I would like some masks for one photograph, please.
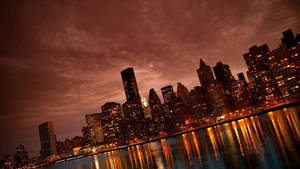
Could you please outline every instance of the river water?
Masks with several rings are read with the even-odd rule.
[[[264,168],[262,169],[296,168],[300,168],[300,122],[299,118],[300,106],[295,106],[285,109],[279,110],[256,116],[220,125],[213,127],[207,128],[154,142],[123,149],[67,162],[45,167],[42,169],[157,169],[191,169],[206,168],[210,169],[237,168]]]

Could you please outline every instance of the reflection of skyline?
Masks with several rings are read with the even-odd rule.
[[[208,128],[204,130],[195,131],[177,136],[177,138],[163,139],[157,142],[148,143],[143,145],[130,146],[126,149],[104,153],[89,159],[93,161],[91,169],[145,169],[158,168],[162,169],[189,168],[196,168],[200,166],[206,168],[222,166],[227,163],[223,160],[230,159],[231,168],[238,168],[242,163],[253,162],[251,165],[256,168],[265,167],[273,163],[281,167],[285,166],[292,168],[299,163],[299,154],[295,147],[299,142],[299,131],[300,123],[295,109],[283,109],[285,110],[270,112],[265,115],[247,118],[217,126]],[[208,164],[206,160],[210,160],[214,164]]]

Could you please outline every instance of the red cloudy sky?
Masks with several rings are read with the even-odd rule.
[[[282,31],[290,28],[296,33],[300,33],[300,0],[218,0],[166,0],[85,0],[10,0],[0,4],[0,75],[1,79],[0,88],[0,158],[4,155],[15,151],[17,144],[24,144],[31,156],[38,155],[40,148],[38,132],[38,125],[47,120],[52,120],[58,140],[62,140],[81,134],[81,127],[85,125],[84,114],[98,112],[102,104],[109,101],[124,102],[125,96],[122,85],[120,71],[129,66],[134,68],[141,95],[148,95],[149,88],[154,88],[160,96],[160,87],[171,84],[176,88],[176,83],[181,82],[190,89],[199,84],[196,71],[199,65],[199,59],[203,58],[206,63],[212,66],[218,61],[229,64],[235,76],[239,72],[246,72],[246,67],[242,56],[253,45],[267,43],[272,50],[279,45]]]

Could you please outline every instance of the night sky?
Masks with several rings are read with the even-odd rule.
[[[140,93],[147,96],[150,88],[154,88],[161,97],[160,88],[171,83],[176,90],[177,82],[181,82],[190,89],[199,84],[196,71],[201,57],[209,65],[213,66],[220,60],[230,65],[235,77],[237,73],[246,71],[246,66],[242,56],[253,45],[267,43],[272,50],[279,45],[282,31],[290,28],[296,33],[300,33],[300,0],[218,0],[119,0],[25,0],[8,0],[0,4],[0,117],[0,157],[15,151],[17,144],[24,144],[31,157],[39,154],[40,146],[38,131],[38,125],[45,121],[50,120],[54,122],[54,129],[59,141],[81,134],[81,129],[85,123],[85,114],[99,112],[101,105],[112,100],[123,104],[125,99],[120,72],[127,67],[132,66],[135,71]]]

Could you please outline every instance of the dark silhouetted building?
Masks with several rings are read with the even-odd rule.
[[[150,109],[156,109],[160,107],[161,107],[161,102],[157,94],[153,88],[151,90],[150,88],[149,95],[149,100],[148,98]]]
[[[157,121],[163,114],[164,113],[163,110],[161,102],[157,94],[153,88],[151,90],[150,88],[149,95],[149,100],[148,98],[150,108],[151,110],[152,119],[155,121]]]
[[[198,77],[202,87],[206,88],[212,84],[215,83],[215,80],[211,69],[210,66],[206,65],[204,61],[201,58],[200,61],[200,66],[198,70],[197,71]]]
[[[202,86],[205,90],[206,94],[209,98],[209,104],[211,108],[211,112],[210,116],[215,117],[216,117],[230,110],[230,107],[224,91],[225,91],[223,86],[222,83],[218,82],[214,79],[213,74],[211,68],[207,65],[200,58],[200,67],[197,71],[200,82]]]
[[[225,94],[227,98],[229,104],[233,107],[235,104],[234,100],[232,96],[232,91],[231,87],[235,80],[231,72],[229,65],[223,64],[222,62],[218,62],[213,68],[216,78],[217,82],[221,83],[223,86]]]
[[[296,45],[296,41],[293,33],[292,30],[288,29],[288,30],[282,33],[283,34],[283,38],[281,39],[282,43],[286,45],[287,48],[290,48]]]
[[[137,104],[139,106],[140,110],[141,111],[142,111],[142,107],[141,100],[139,93],[139,92],[136,80],[135,75],[133,68],[129,67],[121,72],[122,79],[124,88],[127,101],[129,103]]]
[[[21,144],[17,146],[16,151],[15,158],[14,156],[15,161],[19,167],[27,164],[28,162],[29,156],[28,158],[28,153],[25,149],[24,145],[21,145]]]
[[[186,106],[190,106],[189,92],[187,88],[181,83],[177,83],[177,93],[183,102]]]
[[[210,113],[210,109],[208,101],[209,101],[207,94],[204,89],[205,88],[198,86],[195,87],[190,91],[189,96],[191,103],[191,105],[195,119],[200,119],[204,117],[208,117]]]
[[[244,74],[241,72],[237,74],[239,80],[241,80],[246,82],[246,80]]]
[[[216,82],[207,87],[207,90],[209,98],[209,102],[211,106],[212,114],[213,117],[216,117],[224,114],[225,113],[230,111],[231,109],[231,108],[228,102],[226,95],[224,91],[224,88],[222,84],[218,82]]]
[[[52,155],[53,155],[57,154],[56,145],[56,140],[53,127],[53,123],[50,121],[48,121],[40,125],[39,126],[39,132],[41,147],[41,155],[45,157]]]
[[[172,86],[171,85],[167,85],[169,86],[166,86],[162,88],[161,89],[162,94],[164,101],[164,105],[166,113],[172,116],[173,110],[174,112],[174,107],[176,99],[175,93]]]
[[[169,86],[166,86],[162,88],[161,89],[162,94],[164,101],[165,104],[169,104],[173,101],[175,97],[175,93],[172,86],[171,85],[167,85]]]
[[[222,83],[225,88],[229,88],[232,83],[233,83],[234,79],[234,78],[231,72],[229,65],[223,64],[222,62],[218,62],[213,68],[215,76],[216,76],[216,80],[221,83]]]

